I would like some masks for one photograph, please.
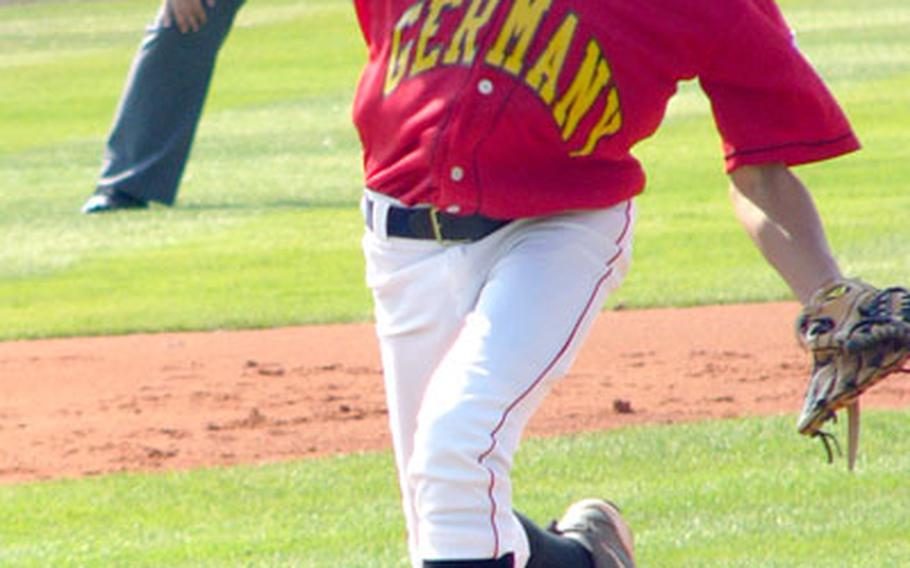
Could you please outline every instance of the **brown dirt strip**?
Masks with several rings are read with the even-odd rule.
[[[378,349],[371,325],[358,324],[210,333],[175,333],[0,343],[0,484],[127,471],[149,471],[286,460],[389,447]],[[807,358],[795,343],[791,324],[799,308],[793,302],[680,309],[603,312],[569,376],[559,383],[529,427],[530,436],[545,436],[634,425],[798,412],[808,374]],[[866,408],[910,408],[910,379],[894,376],[865,395]]]

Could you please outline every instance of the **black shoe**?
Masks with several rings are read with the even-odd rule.
[[[144,200],[132,196],[124,192],[110,189],[98,189],[86,202],[80,211],[84,214],[90,214],[108,212],[126,209],[143,209],[148,207],[148,203]]]

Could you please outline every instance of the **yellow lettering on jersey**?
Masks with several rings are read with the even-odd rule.
[[[620,105],[618,90],[614,87],[608,92],[605,108],[600,118],[589,134],[585,147],[578,151],[570,152],[572,157],[586,156],[592,154],[597,144],[603,138],[615,134],[621,128],[623,120]]]
[[[428,15],[423,24],[418,41],[413,64],[411,70],[411,76],[416,75],[433,67],[439,62],[441,47],[437,46],[427,51],[431,40],[439,30],[441,16],[444,11],[461,5],[462,0],[431,0]]]
[[[587,45],[586,56],[575,76],[570,86],[559,101],[553,108],[553,116],[562,129],[563,140],[569,140],[583,117],[590,109],[611,78],[611,72],[599,45],[592,39]]]
[[[521,73],[524,57],[544,15],[551,5],[553,0],[516,0],[513,5],[494,45],[488,52],[485,61],[491,65],[503,68],[516,76]]]
[[[537,92],[548,105],[552,104],[556,96],[556,89],[559,75],[563,67],[573,40],[578,21],[578,17],[574,14],[570,13],[564,20],[560,27],[552,37],[543,52],[525,76],[526,83]]]
[[[393,91],[407,74],[413,46],[413,41],[409,41],[402,45],[402,37],[405,30],[418,22],[423,6],[423,2],[417,2],[404,12],[395,27],[392,39],[392,47],[387,70],[384,92],[387,95]]]
[[[490,19],[500,0],[473,0],[467,9],[462,21],[453,36],[449,48],[443,58],[443,64],[472,64],[476,55],[476,43],[478,34],[481,28],[488,24]]]

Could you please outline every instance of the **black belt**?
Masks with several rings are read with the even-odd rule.
[[[428,239],[440,241],[478,241],[511,222],[507,220],[495,219],[479,215],[461,216],[447,213],[431,207],[408,208],[390,205],[385,216],[386,232],[387,236],[415,239]],[[373,231],[374,201],[367,198],[365,215],[367,227]]]

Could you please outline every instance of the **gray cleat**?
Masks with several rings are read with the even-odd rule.
[[[577,541],[592,554],[595,568],[634,568],[633,537],[630,529],[621,516],[617,507],[607,501],[596,499],[587,499],[572,504],[554,528],[563,536]]]

